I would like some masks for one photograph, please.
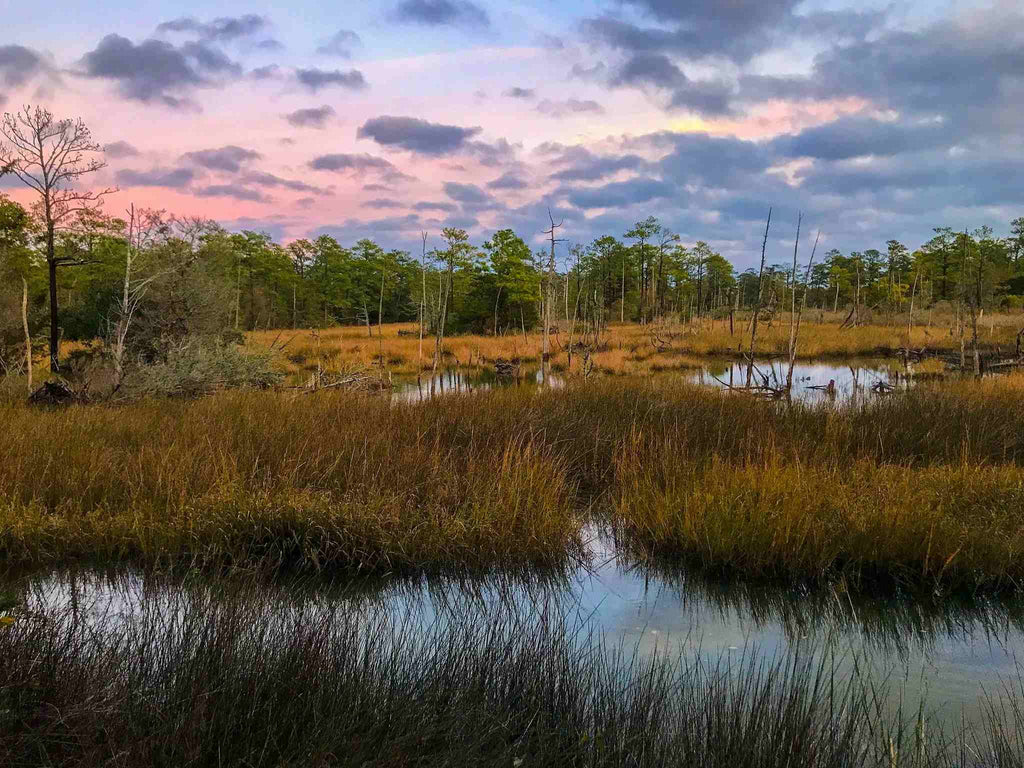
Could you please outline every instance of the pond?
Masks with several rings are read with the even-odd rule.
[[[618,558],[613,539],[595,528],[586,529],[588,561],[550,579],[540,574],[456,579],[430,578],[373,582],[276,581],[260,586],[256,616],[298,610],[311,622],[318,612],[338,611],[358,615],[366,628],[377,628],[382,617],[407,633],[427,633],[454,618],[482,625],[513,614],[525,622],[561,619],[579,635],[645,658],[660,654],[710,662],[800,655],[830,659],[839,677],[849,676],[855,664],[861,676],[887,690],[888,706],[915,709],[920,701],[933,721],[955,725],[980,721],[987,696],[1006,696],[1003,683],[1016,684],[1018,655],[1024,652],[1024,603],[989,600],[920,600],[909,597],[856,598],[838,590],[814,593],[711,583],[692,573],[658,574]],[[17,584],[29,611],[55,616],[75,614],[98,629],[141,623],[144,617],[202,614],[218,594],[205,577],[167,580],[125,571],[113,577],[80,570],[32,577]],[[366,643],[387,642],[373,630],[367,630]],[[166,618],[167,631],[172,634],[178,620]]]
[[[845,361],[801,361],[794,366],[792,398],[809,403],[822,402],[831,399],[856,400],[873,395],[879,391],[890,391],[912,384],[917,375],[913,364],[903,365],[900,361],[890,358],[868,358]],[[493,371],[472,371],[448,370],[433,377],[425,376],[419,381],[401,381],[396,385],[395,397],[410,402],[418,402],[430,398],[433,394],[469,393],[507,386],[539,387],[542,381],[539,369],[529,369],[518,381],[498,378]],[[746,386],[747,364],[741,361],[709,360],[697,367],[676,372],[653,373],[654,377],[670,377],[721,389],[740,388]],[[788,364],[780,360],[762,359],[755,362],[752,383],[778,389],[785,384]],[[562,387],[566,382],[565,375],[549,373],[549,386]],[[828,387],[830,382],[835,384],[830,394]]]

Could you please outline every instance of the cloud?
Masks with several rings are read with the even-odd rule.
[[[716,188],[733,188],[744,189],[772,166],[777,159],[770,145],[728,137],[714,137],[704,133],[662,133],[643,137],[642,141],[658,143],[663,142],[673,149],[653,166],[663,178],[678,179],[682,182]]]
[[[925,112],[961,112],[967,107],[1007,107],[1007,88],[1024,76],[1024,14],[1017,12],[991,13],[978,26],[947,18],[919,31],[892,30],[873,38],[833,47],[816,58],[809,79],[789,81],[804,93],[820,98],[839,95],[860,95],[890,108]]]
[[[317,53],[325,55],[337,56],[346,59],[351,58],[353,48],[361,45],[361,38],[357,33],[352,30],[342,29],[337,32],[328,40],[316,49]]]
[[[446,182],[442,185],[446,195],[457,202],[468,205],[478,205],[489,204],[492,200],[491,196],[477,186],[472,184],[464,184],[453,182]]]
[[[284,188],[295,191],[307,192],[319,195],[328,195],[332,192],[298,180],[282,178],[271,173],[260,171],[247,171],[238,176],[238,182],[245,184],[250,184],[263,187]]]
[[[730,113],[733,88],[724,82],[691,81],[681,69],[664,54],[652,53],[639,53],[631,56],[615,73],[608,83],[614,87],[631,86],[650,86],[668,91],[671,95],[667,107],[671,109],[686,109],[703,114],[721,115]]]
[[[531,99],[535,97],[536,93],[535,89],[518,87],[511,87],[502,94],[506,97],[520,99]]]
[[[798,13],[802,0],[732,0],[726,4],[718,0],[622,0],[656,22],[653,26],[642,26],[612,14],[585,19],[582,23],[584,35],[590,42],[603,44],[630,54],[669,53],[690,61],[720,56],[742,65],[758,54],[794,39],[816,36],[824,40],[863,38],[883,24],[887,12],[874,11],[814,11]]]
[[[188,186],[196,177],[195,169],[187,168],[170,169],[166,168],[154,168],[147,171],[128,169],[118,171],[115,175],[115,179],[118,185],[126,187],[162,187],[180,189]]]
[[[619,155],[597,155],[583,147],[553,149],[556,154],[553,164],[565,167],[551,175],[552,179],[563,181],[596,181],[623,171],[639,171],[648,167],[649,163],[641,156],[630,153]]]
[[[140,154],[136,147],[125,141],[117,141],[103,145],[103,151],[107,157],[116,159],[135,156]]]
[[[159,24],[157,28],[157,33],[164,33],[169,32],[194,34],[205,40],[216,41],[228,41],[252,35],[265,29],[268,24],[266,18],[253,14],[247,14],[236,17],[220,17],[204,23],[193,17],[183,17]]]
[[[268,202],[268,198],[263,195],[260,191],[234,184],[221,184],[219,185],[212,185],[195,190],[193,193],[200,197],[229,197],[237,200],[255,202]]]
[[[47,65],[40,55],[28,48],[18,45],[5,45],[0,47],[0,82],[9,87],[18,87],[25,84],[35,75],[48,69]]]
[[[439,202],[425,201],[423,202],[419,202],[413,205],[413,208],[418,211],[428,211],[453,212],[459,209],[455,204],[446,202]]]
[[[240,171],[243,164],[263,157],[258,152],[233,145],[228,145],[220,148],[195,151],[186,153],[181,157],[207,169],[236,173]]]
[[[859,116],[845,116],[834,121],[806,129],[797,134],[780,136],[771,143],[781,155],[788,157],[804,157],[831,160],[841,160],[871,155],[892,156],[908,152],[916,152],[955,141],[955,137],[946,121],[911,122],[901,121],[882,121],[874,118]]]
[[[295,74],[298,82],[314,92],[325,87],[339,86],[352,90],[362,90],[368,86],[362,71],[354,69],[344,72],[340,70],[325,70],[313,67],[297,69]]]
[[[391,199],[381,198],[376,198],[360,203],[364,207],[374,209],[391,209],[404,207],[402,204]]]
[[[272,64],[255,68],[248,73],[249,77],[255,80],[266,80],[278,77],[280,73],[280,66],[276,64]]]
[[[309,167],[314,170],[351,173],[357,175],[363,175],[367,173],[380,173],[386,181],[408,180],[412,178],[402,173],[391,163],[385,159],[366,154],[357,154],[335,153],[317,156],[309,163]]]
[[[395,7],[392,16],[398,21],[433,26],[454,25],[485,28],[490,26],[490,18],[486,11],[478,5],[467,0],[404,0]]]
[[[411,152],[436,156],[449,154],[463,148],[471,138],[477,135],[483,130],[479,127],[464,128],[457,126],[431,123],[421,119],[408,117],[382,116],[367,121],[357,130],[357,138],[368,138],[383,146],[405,149]]]
[[[324,105],[319,107],[299,109],[284,116],[291,125],[298,127],[309,127],[323,129],[327,124],[336,114],[335,110],[329,105]]]
[[[551,117],[560,118],[574,114],[602,114],[606,111],[600,104],[592,100],[582,100],[572,98],[561,101],[543,100],[537,106],[537,111]]]
[[[164,41],[147,40],[137,45],[128,39],[115,34],[109,34],[103,38],[95,49],[85,54],[82,60],[83,74],[88,77],[112,80],[118,84],[123,95],[127,98],[144,102],[160,102],[173,107],[180,107],[188,103],[185,97],[193,88],[214,84],[216,78],[238,77],[242,69],[218,50],[204,43],[190,42],[178,47]]]
[[[657,198],[673,197],[679,194],[678,190],[670,184],[660,180],[648,178],[639,178],[622,182],[613,182],[597,188],[582,188],[569,190],[567,194],[569,202],[576,207],[584,209],[611,208],[619,208],[650,201]]]
[[[284,50],[285,45],[276,39],[268,38],[257,43],[255,47],[259,50],[268,51],[275,51],[273,52]]]
[[[528,186],[527,182],[513,172],[508,172],[486,184],[489,189],[512,190],[524,189]]]

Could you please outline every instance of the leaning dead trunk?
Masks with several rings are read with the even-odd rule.
[[[33,389],[33,372],[32,345],[28,319],[28,286],[27,279],[22,277],[23,292],[22,299],[22,318],[26,352],[26,366],[28,382],[27,383],[29,394]]]

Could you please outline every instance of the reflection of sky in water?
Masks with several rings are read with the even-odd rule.
[[[841,363],[819,362],[798,362],[794,367],[793,398],[810,402],[823,402],[830,396],[814,387],[826,387],[831,379],[835,381],[837,397],[843,399],[871,394],[871,388],[881,382],[894,388],[905,384],[913,374],[913,364],[904,368],[901,363],[890,359],[866,359]],[[419,381],[397,383],[394,397],[414,403],[431,397],[431,380],[436,394],[467,393],[490,390],[498,386],[516,386],[516,381],[499,380],[492,371],[467,373],[452,369],[438,374],[433,379],[427,374]],[[654,377],[674,377],[700,384],[720,388],[746,386],[747,364],[741,361],[715,360],[706,363],[702,368],[674,373],[656,373]],[[789,363],[779,360],[760,360],[755,363],[753,383],[758,386],[767,381],[769,387],[779,387],[785,383]],[[541,383],[540,370],[524,370],[518,385],[534,387]],[[550,385],[559,388],[565,385],[565,379],[555,373],[549,375]]]
[[[837,671],[846,676],[855,662],[877,680],[889,680],[891,702],[900,696],[913,707],[924,692],[927,712],[955,724],[963,713],[969,722],[978,718],[983,690],[999,695],[1003,681],[1016,677],[1016,657],[1024,647],[1024,605],[988,601],[926,605],[910,599],[854,599],[840,594],[803,595],[709,584],[684,575],[660,578],[616,561],[611,543],[589,532],[592,563],[550,582],[522,582],[510,577],[492,577],[484,580],[396,582],[384,585],[272,584],[254,591],[258,612],[300,612],[308,618],[332,610],[358,614],[368,627],[377,627],[382,618],[403,626],[402,632],[420,633],[468,613],[480,627],[497,617],[515,616],[527,625],[545,614],[563,617],[567,624],[628,653],[678,655],[715,661],[724,655],[736,660],[755,653],[769,657],[784,654],[798,647],[803,654],[836,659]],[[82,575],[75,577],[77,610],[95,624],[135,622],[145,615],[202,612],[219,594],[199,578],[184,584],[127,574],[110,580]],[[29,590],[29,607],[70,613],[72,592],[68,575],[38,579]],[[383,635],[370,635],[367,641],[380,642]],[[167,623],[172,635],[174,619]]]

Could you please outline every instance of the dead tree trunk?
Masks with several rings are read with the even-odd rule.
[[[27,383],[29,394],[33,389],[33,372],[32,345],[28,319],[28,283],[26,278],[22,276],[22,284],[23,288],[22,297],[22,320],[26,352],[26,359]]]
[[[767,219],[765,232],[762,247],[762,251],[759,271],[758,292],[755,304],[751,325],[751,335],[747,373],[746,380],[746,386],[750,387],[752,382],[758,318],[761,307],[763,288],[763,272],[765,260],[767,239],[769,233],[772,209],[770,207]]]

